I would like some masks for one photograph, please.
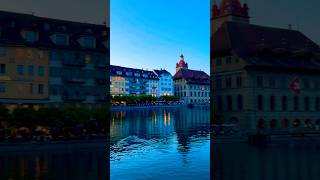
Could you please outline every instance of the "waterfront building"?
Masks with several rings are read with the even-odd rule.
[[[117,95],[148,95],[157,96],[158,94],[159,87],[158,86],[159,83],[159,79],[155,72],[141,69],[137,69],[125,67],[111,65],[110,68],[110,94],[114,96]]]
[[[105,25],[98,25],[46,18],[28,14],[24,14],[0,11],[0,71],[0,103],[9,106],[23,105],[42,106],[58,106],[84,104],[91,106],[100,105],[106,102],[107,79],[107,68],[109,60],[108,32],[109,31]]]
[[[172,76],[168,71],[164,69],[159,69],[161,70],[154,70],[154,71],[157,75],[159,79],[158,92],[158,96],[172,96],[174,95],[173,88],[173,81]]]
[[[201,71],[188,69],[188,64],[185,62],[183,54],[182,56],[181,54],[179,62],[176,65],[176,73],[173,77],[174,85],[174,92],[175,96],[177,96],[186,103],[189,104],[204,104],[209,103],[210,77],[205,72]]]
[[[232,123],[238,125],[248,133],[274,133],[298,131],[308,129],[313,130],[319,128],[320,122],[320,72],[320,47],[302,33],[291,28],[285,29],[261,26],[250,24],[247,4],[241,5],[239,0],[223,0],[219,7],[215,4],[213,8],[211,23],[214,28],[211,40],[211,77],[212,75],[214,109],[218,114],[214,117],[216,121],[221,121],[225,123]]]

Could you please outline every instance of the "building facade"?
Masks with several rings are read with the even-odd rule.
[[[173,88],[173,81],[172,76],[167,70],[161,69],[159,70],[154,70],[154,71],[157,75],[159,79],[159,83],[158,85],[159,89],[158,92],[158,96],[172,96],[174,95]]]
[[[174,92],[175,96],[178,96],[186,104],[208,104],[210,99],[209,97],[210,93],[210,77],[205,72],[201,71],[194,70],[188,69],[188,65],[187,64],[184,60],[184,56],[182,55],[181,54],[179,62],[176,64],[176,68],[177,72],[176,73],[173,77],[174,85]]]
[[[158,94],[159,86],[158,88],[159,83],[159,79],[157,75],[152,71],[145,70],[141,69],[137,69],[111,65],[110,68],[110,94],[114,96],[119,95],[148,95],[157,96]]]
[[[262,133],[277,133],[319,129],[320,121],[320,70],[320,47],[300,32],[295,30],[266,27],[254,25],[250,24],[247,12],[240,13],[242,7],[239,1],[235,1],[229,0],[228,6],[224,5],[228,0],[222,2],[219,8],[216,4],[212,11],[226,12],[226,9],[232,9],[227,16],[240,17],[230,20],[218,19],[224,14],[218,13],[213,13],[215,17],[211,19],[217,28],[211,38],[211,64],[212,88],[214,106],[212,110],[217,112],[214,121],[221,121],[225,123],[232,123],[238,125],[247,133],[251,134]],[[242,18],[248,18],[244,22]]]
[[[107,82],[107,71],[109,60],[109,31],[105,25],[96,25],[39,17],[32,15],[0,11],[0,53],[1,65],[0,100],[2,104],[16,106],[17,104],[28,105],[56,106],[75,105],[87,105],[91,106],[101,105],[106,103]]]

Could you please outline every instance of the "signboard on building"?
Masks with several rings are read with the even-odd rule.
[[[300,78],[296,77],[290,82],[289,86],[293,93],[295,94],[299,94],[302,92],[301,85],[300,87],[302,80]]]

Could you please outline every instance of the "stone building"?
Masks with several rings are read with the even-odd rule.
[[[184,57],[182,54],[179,61],[176,65],[176,73],[173,77],[174,85],[174,92],[175,96],[177,96],[187,104],[207,104],[209,103],[210,79],[209,75],[202,71],[188,69],[188,64],[184,61]]]
[[[109,31],[105,25],[98,25],[81,23],[47,18],[31,15],[0,11],[0,103],[13,107],[18,105],[47,106],[82,105],[96,106],[106,103],[107,76],[107,69],[109,60],[108,33]]]
[[[238,125],[248,133],[276,133],[318,129],[320,124],[320,47],[302,33],[296,30],[267,27],[250,24],[247,5],[241,6],[239,0],[222,0],[220,7],[213,5],[211,22],[214,27],[211,39],[211,61],[212,91],[214,106],[214,111],[218,112],[214,120],[226,123],[233,123]]]

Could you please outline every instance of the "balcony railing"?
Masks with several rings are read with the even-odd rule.
[[[85,62],[83,61],[72,61],[65,59],[63,59],[62,62],[63,65],[67,66],[78,67],[82,67],[86,66]]]
[[[84,84],[86,80],[82,78],[73,78],[75,77],[68,78],[64,77],[62,78],[63,82],[67,83],[76,84]]]

